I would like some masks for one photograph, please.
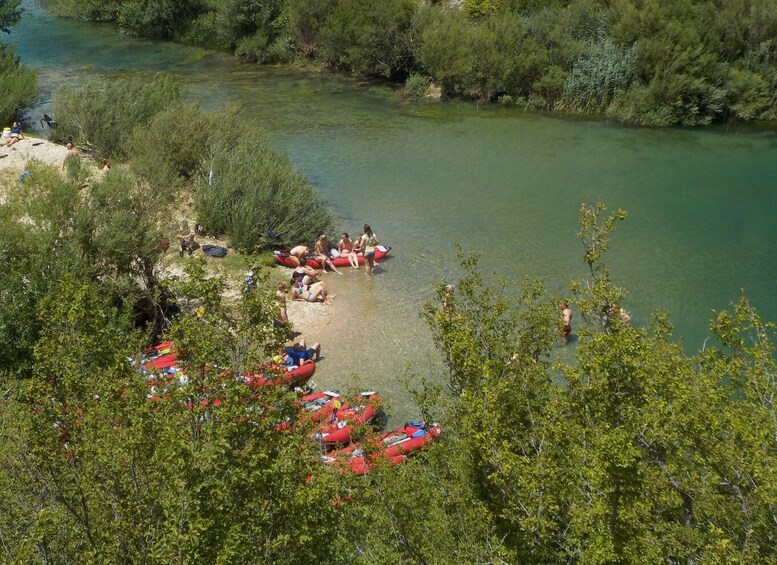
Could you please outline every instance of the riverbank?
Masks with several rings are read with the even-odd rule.
[[[0,171],[21,172],[29,161],[34,159],[52,165],[62,165],[67,154],[67,147],[54,143],[46,139],[24,135],[24,138],[11,146],[4,146],[0,147]]]

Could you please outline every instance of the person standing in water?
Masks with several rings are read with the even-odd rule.
[[[562,301],[560,305],[562,316],[562,328],[560,332],[560,335],[564,342],[566,343],[572,331],[571,322],[573,317],[573,313],[569,306],[567,301]]]
[[[373,275],[374,271],[375,261],[374,263],[375,247],[380,243],[376,235],[368,224],[363,225],[364,232],[360,239],[360,246],[363,251],[364,257],[365,259],[366,271],[368,275]]]

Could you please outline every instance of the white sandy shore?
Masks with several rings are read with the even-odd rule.
[[[0,170],[17,170],[21,172],[28,161],[35,159],[54,165],[62,165],[67,154],[67,150],[65,146],[53,143],[45,139],[30,137],[25,135],[25,137],[9,147],[5,146],[0,146]]]

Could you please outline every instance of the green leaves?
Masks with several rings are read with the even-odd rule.
[[[38,85],[37,74],[34,70],[24,66],[15,54],[12,46],[0,42],[0,119],[5,123],[10,123],[17,115],[19,111],[28,106],[38,97]],[[12,9],[14,5],[18,5],[18,1],[0,3],[0,31],[8,31],[7,26],[16,22],[6,14],[6,10]],[[9,23],[4,24],[4,20]]]
[[[233,109],[219,120],[219,128],[210,137],[199,173],[195,180],[195,204],[199,222],[213,233],[224,233],[229,236],[231,245],[249,253],[262,250],[267,240],[261,235],[271,230],[278,232],[289,247],[302,243],[315,241],[319,234],[331,232],[332,216],[301,174],[293,169],[288,159],[270,147],[264,132]]]

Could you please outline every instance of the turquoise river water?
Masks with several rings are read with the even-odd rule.
[[[406,105],[397,89],[351,78],[239,63],[226,54],[167,43],[132,39],[106,26],[79,24],[50,17],[36,0],[23,1],[26,12],[10,37],[23,61],[40,69],[44,110],[53,89],[95,74],[165,71],[178,75],[188,96],[211,110],[236,101],[266,124],[276,144],[310,180],[340,217],[343,229],[356,234],[364,222],[370,223],[383,243],[394,246],[394,252],[372,280],[358,272],[327,276],[338,294],[332,315],[311,339],[322,339],[327,357],[315,379],[322,385],[345,387],[358,372],[361,384],[386,392],[397,420],[412,415],[412,404],[400,381],[410,369],[426,375],[437,362],[428,332],[417,312],[439,282],[455,279],[454,244],[483,253],[483,266],[507,278],[540,277],[553,292],[565,292],[571,279],[585,275],[576,229],[579,203],[601,201],[630,211],[629,219],[619,227],[609,257],[615,280],[630,291],[626,304],[639,325],[656,309],[668,312],[687,351],[698,351],[707,336],[711,310],[725,308],[743,290],[766,318],[777,319],[777,307],[771,299],[777,280],[777,262],[772,247],[777,239],[777,136],[774,131],[754,128],[720,128],[699,130],[626,128],[600,121],[578,121],[464,103],[441,103],[418,108]],[[327,341],[337,334],[340,351],[326,350]]]

